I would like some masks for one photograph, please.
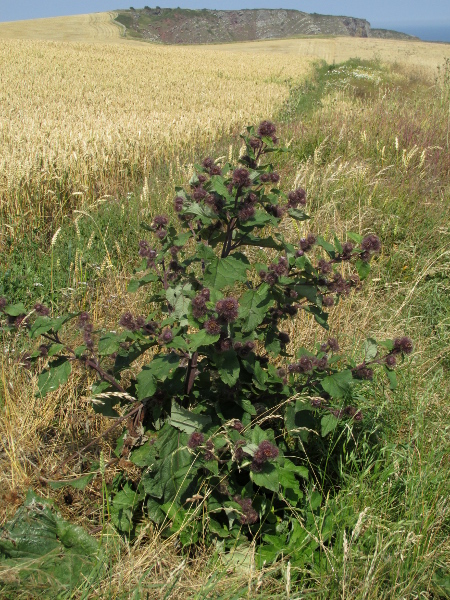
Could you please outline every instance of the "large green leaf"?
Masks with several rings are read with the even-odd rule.
[[[240,366],[239,361],[234,350],[229,350],[227,351],[216,355],[216,363],[219,373],[221,379],[226,385],[231,386],[235,385],[239,377],[240,371]]]
[[[30,337],[36,338],[44,333],[51,331],[58,332],[63,324],[72,319],[74,315],[70,314],[64,316],[53,319],[45,316],[41,316],[36,319],[32,326],[30,330]]]
[[[49,392],[57,389],[61,385],[65,384],[67,381],[71,372],[71,363],[65,358],[59,358],[51,363],[48,369],[41,373],[38,379],[38,395],[44,396]]]
[[[270,293],[270,287],[265,282],[257,290],[249,290],[243,294],[240,300],[240,304],[239,315],[244,321],[242,329],[245,332],[253,331],[263,320],[274,301]]]
[[[133,515],[142,497],[142,495],[133,490],[128,483],[127,483],[123,489],[114,496],[111,508],[111,519],[115,527],[120,531],[128,533],[133,529]]]
[[[349,370],[345,370],[323,378],[321,383],[324,390],[332,397],[338,399],[343,398],[349,391],[351,386],[352,380],[352,372]]]
[[[201,346],[205,346],[210,345],[218,341],[220,334],[214,335],[210,335],[204,329],[189,335],[189,349],[194,352],[198,350]]]
[[[154,395],[157,389],[156,381],[153,373],[148,366],[144,366],[140,372],[137,377],[137,398],[140,400],[150,397]]]
[[[262,472],[260,473],[251,472],[251,477],[254,483],[259,486],[267,489],[274,492],[278,492],[279,488],[279,475],[277,467],[273,464],[268,462],[264,464]]]
[[[179,405],[176,401],[172,401],[170,423],[178,429],[188,434],[191,434],[202,429],[206,426],[211,423],[211,417],[208,415],[195,414],[190,411],[185,409]]]
[[[208,266],[205,272],[204,277],[205,286],[217,289],[221,289],[226,286],[232,286],[238,281],[244,282],[247,281],[246,273],[249,266],[249,261],[245,256],[239,253],[224,258],[215,258]]]
[[[335,430],[339,422],[337,417],[330,413],[321,418],[321,433],[322,437],[325,437],[329,433]]]
[[[19,508],[13,518],[0,529],[0,555],[2,559],[0,566],[0,581],[3,570],[10,571],[14,570],[19,576],[23,593],[29,586],[33,598],[36,591],[47,589],[50,582],[55,590],[74,589],[92,570],[96,563],[99,546],[97,541],[86,533],[83,529],[64,520],[49,501],[36,495],[30,490],[27,495],[25,504]]]

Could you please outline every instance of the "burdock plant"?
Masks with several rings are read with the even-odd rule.
[[[219,163],[208,157],[199,165],[187,188],[178,187],[174,201],[175,218],[157,214],[146,228],[150,236],[139,243],[140,267],[128,288],[131,293],[148,287],[147,303],[156,309],[136,314],[125,312],[117,318],[119,331],[98,331],[87,312],[52,318],[41,303],[24,319],[25,310],[0,299],[0,309],[12,326],[27,327],[31,338],[43,337],[41,348],[26,358],[46,364],[39,377],[39,394],[43,395],[67,381],[75,361],[96,372],[99,378],[92,388],[96,410],[117,418],[116,405],[120,403],[129,428],[116,451],[144,469],[132,502],[168,533],[177,532],[183,544],[216,538],[234,543],[240,531],[251,537],[277,533],[280,524],[287,522],[291,509],[301,510],[312,468],[304,449],[333,434],[344,423],[356,430],[364,425],[364,416],[357,405],[376,368],[384,369],[392,388],[396,385],[394,369],[400,357],[413,351],[409,338],[380,342],[366,340],[363,359],[359,364],[342,356],[337,340],[326,335],[330,308],[359,287],[369,271],[369,262],[382,246],[377,236],[349,234],[342,242],[335,235],[332,243],[311,231],[295,241],[285,239],[280,224],[284,221],[306,222],[307,193],[301,187],[284,193],[280,188],[280,177],[266,157],[280,153],[274,124],[264,120],[257,129],[250,126],[242,137],[245,151],[238,165]],[[324,330],[324,341],[311,348],[296,347],[286,330],[287,323],[303,311]],[[78,344],[67,344],[61,333],[69,319],[77,319],[80,335]],[[134,513],[126,511],[114,521],[123,531],[132,529]]]

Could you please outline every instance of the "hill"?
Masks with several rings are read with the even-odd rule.
[[[126,37],[170,44],[188,44],[233,42],[291,37],[296,36],[347,36],[364,38],[375,37],[402,39],[418,39],[406,34],[384,30],[372,30],[367,20],[353,17],[311,14],[295,10],[275,9],[229,10],[195,10],[145,7],[144,9],[119,10],[116,21],[126,28]]]

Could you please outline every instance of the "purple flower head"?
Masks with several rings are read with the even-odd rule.
[[[412,340],[408,337],[404,336],[406,337],[396,338],[394,341],[394,351],[401,352],[405,354],[411,354],[413,350],[413,344]]]
[[[161,344],[165,344],[170,343],[173,339],[173,334],[170,328],[169,329],[168,327],[163,329],[158,339],[158,340]]]
[[[202,164],[205,169],[209,169],[214,164],[214,160],[210,157],[208,157],[203,160]]]
[[[39,316],[48,316],[50,311],[49,312],[49,308],[44,305],[40,303],[36,303],[34,306],[34,309]]]
[[[368,367],[360,366],[353,370],[353,374],[356,379],[365,380],[373,380],[374,370]]]
[[[342,257],[347,259],[350,258],[354,248],[354,246],[352,242],[344,242],[346,243],[342,244]]]
[[[154,335],[156,331],[157,325],[158,324],[153,321],[149,321],[142,326],[143,332],[144,334],[149,335]]]
[[[206,299],[201,293],[193,298],[192,303],[192,313],[195,318],[199,319],[206,315],[207,311],[206,304]]]
[[[334,299],[332,296],[328,295],[329,296],[324,296],[322,300],[322,303],[324,307],[330,307],[334,306]]]
[[[204,440],[204,435],[200,432],[193,432],[190,436],[187,445],[190,449],[194,449],[203,444]]]
[[[295,190],[288,193],[288,208],[295,208],[302,204],[302,206],[306,205],[306,193],[303,188],[299,188]]]
[[[269,204],[265,206],[266,212],[270,213],[271,214],[277,218],[281,218],[284,216],[285,212],[285,207],[279,205],[275,205]]]
[[[38,349],[39,352],[42,357],[44,357],[48,355],[48,346],[46,345],[40,345]]]
[[[232,426],[232,428],[239,432],[241,432],[244,428],[244,427],[241,421],[236,419],[233,423]]]
[[[266,183],[271,181],[271,174],[269,173],[262,173],[260,177],[260,181],[263,183]]]
[[[267,440],[265,440],[260,443],[256,452],[254,456],[259,456],[265,460],[274,459],[278,457],[279,451],[277,447],[273,444]]]
[[[362,240],[361,244],[361,248],[364,252],[375,253],[380,251],[381,247],[381,243],[377,235],[372,234],[367,236]]]
[[[254,150],[259,149],[262,145],[261,139],[253,137],[249,139],[249,143],[250,147]]]
[[[390,354],[386,356],[385,360],[385,364],[390,367],[394,367],[396,364],[397,360],[395,356],[396,355]]]
[[[331,351],[336,352],[340,350],[338,342],[335,338],[330,337],[329,339],[328,337],[327,344],[328,346]]]
[[[177,196],[174,201],[174,207],[175,211],[179,213],[180,212],[182,211],[184,203],[184,199],[182,197],[178,196]]]
[[[318,359],[317,364],[318,365],[316,365],[319,370],[325,370],[328,364],[328,358],[325,354],[321,359]]]
[[[270,172],[270,181],[273,183],[278,183],[280,179],[280,175],[277,173],[276,172],[272,172],[271,174]]]
[[[198,187],[194,189],[193,196],[194,200],[199,201],[203,200],[208,194],[208,192],[202,187]]]
[[[206,301],[209,301],[210,299],[210,292],[209,288],[203,288],[200,293],[203,298],[205,298]]]
[[[233,297],[228,297],[220,300],[216,303],[215,308],[220,318],[227,322],[232,322],[236,320],[238,316],[238,309],[239,307],[237,299]]]
[[[127,311],[121,317],[119,321],[119,325],[133,332],[136,328],[136,324],[133,316],[131,312]]]
[[[153,226],[157,228],[162,227],[167,225],[169,221],[167,216],[162,215],[156,215],[153,221]]]
[[[222,174],[222,170],[220,166],[215,164],[210,167],[209,172],[211,176],[216,175],[220,175]]]
[[[316,243],[316,239],[317,239],[315,235],[311,233],[309,233],[306,238],[301,238],[300,241],[300,249],[304,252],[306,252],[311,249],[314,244]]]
[[[198,174],[197,177],[199,183],[202,184],[206,182],[207,181],[207,177],[203,174]]]
[[[226,338],[220,339],[219,342],[219,349],[222,353],[223,352],[230,350],[233,346],[231,338],[227,337]]]
[[[332,264],[324,259],[320,259],[318,264],[319,270],[320,270],[322,274],[327,274],[331,272],[332,272]]]
[[[257,131],[259,136],[262,137],[271,137],[275,135],[276,131],[276,126],[271,122],[267,120],[263,120],[260,124]]]
[[[253,507],[252,503],[250,498],[242,498],[236,494],[233,499],[236,503],[240,505],[242,512],[240,519],[241,524],[246,525],[255,524],[258,520],[258,514]]]
[[[205,322],[204,327],[204,328],[209,335],[216,335],[220,333],[222,328],[221,324],[215,319],[214,318],[210,318]]]
[[[255,209],[253,205],[251,204],[244,204],[241,209],[238,213],[238,217],[241,222],[245,222],[252,218],[255,214]]]
[[[162,240],[167,236],[167,232],[166,230],[161,228],[156,231],[155,234],[158,238],[158,239]]]
[[[247,187],[251,186],[251,181],[249,177],[249,173],[247,169],[243,168],[238,168],[233,171],[232,180],[233,184],[238,187]]]
[[[0,311],[4,311],[2,310],[7,306],[8,302],[6,298],[4,297],[0,297]]]

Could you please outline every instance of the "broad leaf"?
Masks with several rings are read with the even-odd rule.
[[[65,358],[60,358],[49,364],[49,368],[40,374],[38,381],[38,394],[42,396],[46,395],[47,393],[55,390],[60,386],[66,383],[71,372],[71,363]]]
[[[140,372],[137,377],[137,397],[139,400],[143,400],[154,395],[157,389],[156,381],[153,373],[149,366],[144,366]]]
[[[240,300],[239,316],[244,320],[242,331],[245,332],[253,331],[263,320],[274,301],[270,293],[270,288],[267,283],[263,283],[257,290],[250,290],[244,293]]]
[[[361,280],[363,280],[367,277],[370,272],[370,264],[360,259],[356,261],[355,266],[357,270],[359,276]]]
[[[365,353],[365,361],[369,362],[370,361],[376,357],[378,352],[376,339],[371,338],[367,338],[364,345]]]
[[[208,415],[195,414],[190,411],[183,408],[175,401],[173,399],[172,404],[170,422],[176,428],[188,434],[191,434],[202,429],[211,423],[211,417]]]
[[[351,370],[345,370],[326,377],[321,381],[322,387],[331,397],[338,399],[345,397],[348,392],[349,392],[353,378]]]
[[[321,434],[323,438],[331,432],[335,430],[339,421],[337,417],[330,413],[321,418]]]
[[[204,274],[204,281],[206,287],[221,289],[226,286],[232,286],[238,281],[244,282],[248,280],[246,273],[249,266],[249,261],[244,255],[236,253],[225,258],[215,258],[208,266]]]
[[[279,475],[277,467],[273,463],[266,462],[263,467],[263,471],[260,473],[251,472],[251,477],[254,483],[259,486],[267,489],[274,492],[279,492]]]

